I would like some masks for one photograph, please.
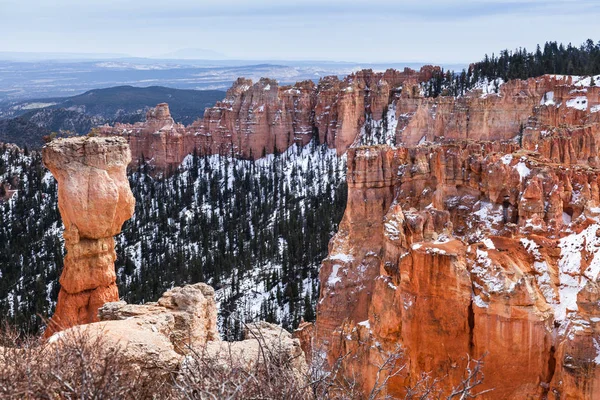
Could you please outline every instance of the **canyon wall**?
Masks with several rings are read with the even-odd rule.
[[[579,77],[548,76],[498,85],[497,91],[488,83],[459,97],[427,98],[422,83],[432,77],[433,66],[419,71],[358,72],[342,80],[334,77],[282,87],[265,78],[256,83],[240,78],[216,106],[207,110],[203,119],[187,127],[174,123],[165,104],[150,112],[146,123],[100,128],[101,135],[121,135],[128,139],[135,157],[149,160],[160,168],[176,167],[188,153],[230,155],[253,158],[286,148],[293,143],[303,145],[314,138],[347,156],[348,206],[320,270],[321,292],[311,347],[307,343],[313,328],[305,325],[299,335],[306,353],[326,354],[331,363],[345,353],[348,374],[359,370],[358,384],[367,392],[382,379],[379,367],[389,354],[402,354],[406,368],[388,379],[387,394],[401,398],[423,373],[446,377],[443,384],[446,391],[460,382],[467,360],[483,357],[485,377],[481,390],[494,389],[483,397],[491,399],[534,399],[543,398],[596,399],[600,390],[600,289],[597,282],[600,271],[600,194],[597,164],[600,115],[600,88]]]
[[[485,379],[476,391],[494,389],[482,397],[488,399],[600,399],[600,182],[600,171],[597,166],[599,132],[600,88],[588,86],[583,79],[549,76],[501,85],[499,93],[488,94],[476,89],[463,97],[430,99],[401,93],[392,100],[399,121],[394,131],[399,146],[359,146],[348,149],[348,202],[346,212],[320,271],[321,290],[312,351],[324,351],[332,365],[343,355],[348,378],[358,379],[367,394],[382,378],[380,366],[392,354],[402,354],[403,371],[389,377],[386,393],[397,398],[406,395],[406,387],[417,384],[423,372],[445,378],[441,386],[447,391],[460,384],[468,359],[483,358]],[[350,372],[361,371],[358,378]]]
[[[42,153],[44,164],[58,181],[58,206],[65,229],[63,234],[67,253],[60,279],[61,287],[55,312],[45,332],[45,336],[49,337],[55,332],[76,325],[98,321],[97,311],[104,303],[119,300],[114,263],[116,256],[113,236],[120,233],[122,224],[133,215],[135,202],[126,174],[126,169],[132,158],[126,141],[122,138],[79,137],[67,139],[56,139],[44,146]]]
[[[316,84],[311,81],[303,81],[290,86],[279,86],[276,81],[264,77],[254,84],[250,79],[239,78],[227,92],[225,99],[214,106],[206,109],[203,118],[186,127],[173,121],[167,104],[160,104],[153,110],[149,111],[145,122],[133,124],[116,124],[112,126],[103,126],[95,131],[102,136],[120,135],[128,139],[134,160],[144,159],[162,170],[177,167],[185,156],[195,151],[199,154],[221,154],[253,159],[278,151],[282,152],[294,143],[305,145],[314,137],[343,154],[356,138],[365,122],[367,115],[377,120],[382,118],[395,91],[400,91],[403,85],[415,85],[430,80],[437,67],[425,66],[418,72],[407,68],[403,71],[389,70],[380,74],[366,69],[341,80],[337,77],[325,77]]]

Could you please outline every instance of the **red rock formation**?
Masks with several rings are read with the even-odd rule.
[[[99,133],[104,136],[121,136],[127,139],[136,163],[142,159],[162,169],[176,168],[190,151],[186,144],[185,138],[188,134],[184,126],[176,123],[172,118],[167,104],[163,103],[148,111],[145,122],[130,124],[117,123],[113,127],[103,126],[98,129]]]
[[[46,338],[55,332],[71,326],[98,321],[97,309],[105,303],[118,300],[114,262],[116,258],[113,236],[120,233],[122,224],[133,215],[135,200],[131,192],[125,171],[131,159],[129,148],[125,140],[121,138],[95,138],[81,137],[68,139],[56,139],[45,146],[42,151],[44,165],[51,171],[58,183],[58,205],[65,228],[64,235],[67,252],[60,280],[61,287],[55,313],[45,333]]]
[[[113,127],[107,126],[100,127],[99,133],[104,136],[120,135],[128,138],[134,159],[147,159],[161,170],[179,165],[185,156],[196,150],[201,154],[218,154],[254,158],[277,151],[283,151],[293,144],[305,145],[317,134],[321,143],[326,143],[341,154],[354,142],[364,124],[366,115],[377,120],[382,118],[394,91],[399,91],[404,83],[413,85],[430,79],[437,67],[425,66],[418,72],[408,69],[401,72],[392,69],[380,74],[367,69],[349,76],[341,81],[336,77],[325,77],[316,85],[311,81],[299,82],[291,86],[279,86],[276,81],[264,78],[254,84],[251,80],[239,78],[227,92],[225,99],[205,111],[204,117],[187,127],[174,123],[165,103],[148,112],[146,123],[117,124]]]
[[[498,96],[475,91],[461,98],[424,99],[417,96],[394,95],[392,100],[398,117],[397,138],[403,147],[374,146],[348,149],[348,206],[320,272],[321,297],[318,303],[315,346],[327,348],[330,361],[348,352],[346,371],[361,371],[359,382],[368,393],[375,383],[379,365],[388,354],[402,352],[407,368],[389,380],[387,394],[403,397],[407,386],[415,383],[423,371],[447,377],[443,385],[446,390],[459,383],[467,357],[485,357],[485,379],[481,389],[494,388],[483,398],[498,399],[550,398],[597,399],[600,392],[600,249],[600,171],[597,167],[598,89],[579,87],[569,79],[546,77],[503,85]]]

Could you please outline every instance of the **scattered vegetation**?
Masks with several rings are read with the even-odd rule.
[[[60,339],[51,343],[19,335],[16,331],[4,329],[0,336],[0,399],[170,399],[174,400],[203,399],[275,399],[308,400],[327,399],[350,400],[367,399],[371,400],[398,398],[387,395],[387,386],[390,380],[406,370],[403,353],[399,350],[382,355],[375,383],[372,389],[363,390],[357,379],[344,374],[345,361],[353,355],[347,354],[338,358],[330,369],[320,356],[302,373],[297,367],[297,360],[286,353],[280,342],[267,340],[258,332],[254,333],[259,346],[258,357],[254,362],[242,363],[230,353],[221,358],[211,357],[203,349],[191,350],[179,370],[167,371],[152,365],[133,364],[124,358],[121,346],[110,346],[102,335],[91,339],[85,330],[63,333]],[[478,389],[483,382],[483,361],[469,359],[462,381],[454,387],[448,387],[447,377],[435,377],[430,374],[423,374],[414,385],[406,388],[405,400],[463,400],[476,398],[487,391]]]

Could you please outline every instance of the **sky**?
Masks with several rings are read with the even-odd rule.
[[[489,0],[481,1],[433,0],[358,1],[221,0],[217,1],[189,0],[0,0],[0,52],[116,53],[144,57],[155,57],[170,53],[191,54],[187,49],[203,49],[210,57],[255,60],[325,60],[330,61],[463,63],[481,59],[484,54],[522,47],[533,50],[536,44],[551,40],[578,45],[589,38],[600,42],[600,0]]]

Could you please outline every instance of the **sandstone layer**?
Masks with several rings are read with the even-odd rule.
[[[119,300],[114,263],[116,256],[113,236],[120,233],[122,224],[133,215],[135,200],[131,192],[125,170],[132,158],[126,141],[122,138],[80,137],[82,138],[57,139],[46,145],[42,151],[44,165],[51,171],[58,184],[58,205],[65,229],[63,234],[67,251],[60,280],[61,287],[55,313],[45,333],[47,337],[58,331],[72,326],[97,321],[97,310],[105,303]]]
[[[320,270],[321,291],[312,346],[326,352],[331,363],[346,353],[347,371],[361,371],[359,381],[367,394],[376,383],[379,367],[387,355],[402,352],[405,369],[388,381],[387,395],[403,397],[407,387],[416,383],[422,372],[443,378],[446,391],[460,382],[467,359],[484,357],[484,384],[478,389],[494,389],[483,397],[489,399],[600,399],[600,171],[598,164],[600,88],[587,86],[582,78],[546,76],[502,85],[499,93],[487,94],[477,89],[462,97],[430,99],[399,92],[388,109],[395,109],[398,125],[392,127],[398,146],[359,146],[348,149],[348,207]]]

